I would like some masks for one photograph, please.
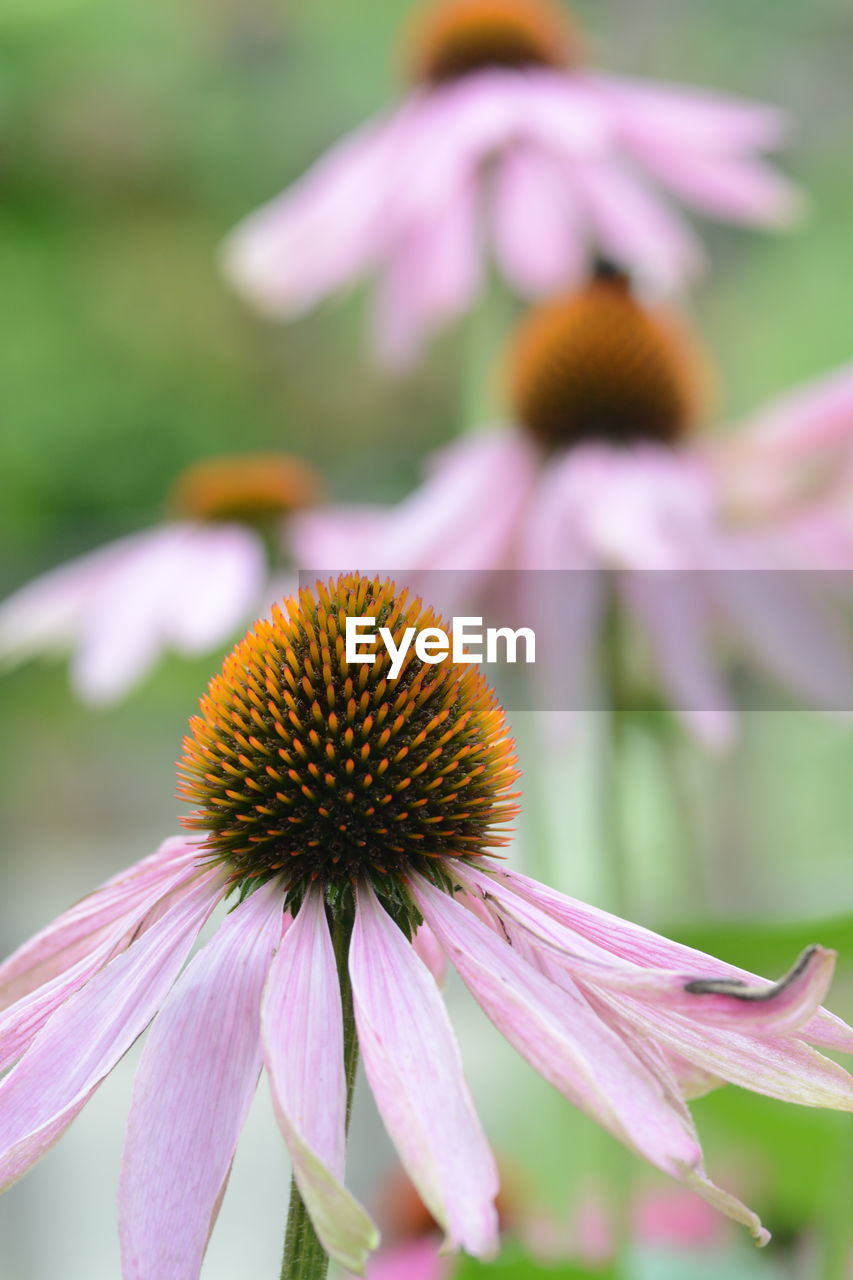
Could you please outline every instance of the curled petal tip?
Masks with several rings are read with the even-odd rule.
[[[705,1007],[702,1011],[718,1015],[723,1021],[776,1032],[795,1031],[804,1025],[820,1007],[830,985],[835,967],[836,953],[816,944],[805,948],[789,971],[776,984],[753,984],[741,978],[695,978],[684,983],[684,992],[699,999]]]

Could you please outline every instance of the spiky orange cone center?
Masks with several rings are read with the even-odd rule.
[[[390,678],[388,650],[378,647],[374,664],[352,664],[345,655],[346,617],[372,617],[399,642],[406,628],[443,625],[437,616],[388,582],[348,575],[275,607],[270,621],[261,620],[230,655],[210,685],[183,745],[181,796],[199,807],[185,825],[209,832],[209,849],[232,869],[235,882],[280,874],[291,888],[300,892],[316,881],[339,890],[366,874],[380,891],[392,892],[412,867],[431,875],[448,859],[480,855],[506,841],[501,828],[515,813],[511,789],[517,777],[512,743],[500,705],[477,668],[447,659],[431,665],[419,662],[412,649],[397,679]]]

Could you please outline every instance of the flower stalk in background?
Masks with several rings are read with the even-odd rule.
[[[404,574],[420,588],[435,571],[459,571],[469,613],[479,575],[484,601],[490,592],[517,593],[509,606],[526,625],[535,627],[549,677],[547,706],[575,710],[610,704],[612,688],[596,703],[594,657],[605,635],[612,598],[643,632],[670,704],[694,735],[711,748],[731,743],[736,718],[717,653],[719,639],[731,638],[809,704],[836,710],[853,705],[853,662],[846,636],[824,596],[800,569],[813,544],[814,510],[835,511],[835,495],[812,495],[811,521],[788,508],[745,507],[736,480],[745,437],[708,441],[696,432],[708,399],[709,373],[685,326],[672,313],[644,305],[635,295],[624,272],[602,262],[584,289],[536,308],[521,324],[509,350],[507,373],[514,422],[474,433],[440,454],[422,488],[389,511],[322,507],[297,517],[292,532],[298,562],[324,572],[358,567]],[[524,570],[501,581],[499,570]]]
[[[187,838],[175,839],[74,907],[4,962],[0,979],[0,1187],[14,1183],[58,1139],[147,1024],[154,1020],[136,1074],[120,1182],[120,1229],[124,1280],[193,1280],[198,1274],[261,1066],[265,1066],[295,1175],[283,1277],[322,1278],[327,1254],[358,1273],[379,1242],[377,1228],[344,1185],[347,1118],[357,1043],[378,1109],[412,1182],[452,1248],[488,1257],[497,1246],[497,1172],[462,1073],[459,1051],[437,985],[411,942],[423,920],[496,1027],[547,1080],[637,1155],[684,1182],[765,1242],[767,1233],[751,1210],[708,1180],[686,1098],[727,1080],[780,1099],[818,1107],[853,1110],[853,1079],[811,1045],[851,1051],[853,1030],[819,1006],[832,975],[834,953],[812,946],[783,980],[774,985],[514,874],[495,857],[514,811],[515,761],[502,709],[476,667],[409,662],[396,682],[387,678],[387,658],[350,670],[342,643],[346,617],[376,614],[398,635],[406,625],[430,626],[436,615],[387,582],[347,576],[274,608],[231,653],[203,699],[183,748],[183,795],[197,805]],[[231,897],[232,907],[209,942],[184,966],[200,930],[218,904]]]
[[[169,503],[170,519],[148,530],[118,540],[34,579],[0,604],[0,663],[12,663],[35,655],[71,652],[71,679],[74,692],[85,701],[103,705],[122,698],[168,649],[192,657],[222,646],[284,591],[280,579],[285,559],[285,525],[290,514],[315,502],[322,491],[319,477],[305,462],[284,454],[257,454],[211,458],[192,465],[177,479]]]
[[[713,217],[764,227],[787,225],[799,205],[794,191],[759,154],[780,144],[785,132],[782,114],[765,106],[690,88],[605,75],[587,66],[574,19],[553,0],[430,0],[416,14],[407,31],[407,59],[413,86],[401,104],[340,143],[299,182],[239,224],[224,246],[224,270],[241,293],[260,310],[276,316],[296,317],[339,288],[372,273],[378,277],[373,326],[377,353],[389,367],[411,365],[429,334],[470,307],[483,285],[487,244],[507,285],[524,298],[549,295],[582,279],[591,246],[624,263],[655,287],[670,290],[687,282],[702,265],[702,249],[690,226],[670,204],[669,194]]]

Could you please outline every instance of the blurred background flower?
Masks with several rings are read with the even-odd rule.
[[[660,289],[683,287],[704,262],[700,241],[655,184],[711,216],[767,227],[789,224],[799,204],[794,190],[760,158],[760,152],[778,145],[785,131],[783,114],[761,105],[683,87],[602,75],[589,66],[574,16],[556,0],[421,0],[404,31],[404,57],[412,87],[399,106],[342,141],[296,185],[250,216],[230,235],[223,253],[227,276],[263,313],[295,317],[364,275],[378,274],[373,328],[378,357],[390,367],[410,367],[430,333],[468,309],[488,282],[485,267],[489,253],[508,288],[525,297],[552,293],[583,278],[589,253],[599,248]]]

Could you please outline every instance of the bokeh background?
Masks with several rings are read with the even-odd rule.
[[[329,143],[397,94],[400,0],[310,0],[3,0],[0,4],[0,590],[6,592],[59,561],[158,519],[174,474],[206,453],[282,447],[305,455],[325,472],[331,493],[348,500],[393,500],[415,483],[425,454],[460,430],[465,348],[456,332],[438,339],[421,368],[401,383],[384,380],[370,364],[359,292],[286,329],[259,322],[228,291],[216,270],[217,245],[237,219],[299,174]],[[847,0],[579,1],[574,8],[595,61],[611,70],[703,84],[785,105],[797,125],[786,166],[811,196],[809,217],[795,233],[778,237],[704,227],[715,271],[691,304],[719,373],[719,430],[776,393],[853,357],[853,145],[853,13]],[[711,764],[681,743],[677,749],[678,801],[661,781],[644,740],[629,743],[634,918],[754,969],[780,974],[808,941],[837,946],[843,958],[832,1007],[853,1019],[853,730],[794,710],[750,714],[736,757]],[[3,841],[0,875],[0,950],[8,951],[50,916],[177,828],[174,767],[184,724],[217,661],[168,662],[120,707],[96,714],[73,702],[63,665],[36,665],[0,677]],[[694,1106],[712,1168],[761,1210],[777,1241],[760,1256],[736,1234],[687,1262],[671,1250],[635,1247],[611,1274],[630,1278],[852,1276],[849,1190],[853,1183],[853,1138],[845,1118],[800,1111],[728,1088]],[[133,1053],[51,1156],[0,1201],[1,1280],[111,1280],[119,1274],[113,1204]],[[534,1200],[565,1224],[602,1183],[663,1184],[614,1154],[613,1146],[520,1064],[453,983],[450,993],[470,1078],[490,1132]],[[209,1254],[206,1278],[273,1276],[287,1191],[287,1166],[262,1085]],[[569,785],[573,802],[548,814],[566,855],[552,871],[561,888],[596,897],[596,828],[581,768]],[[364,1097],[353,1130],[353,1182],[367,1198],[391,1160]],[[513,1248],[494,1273],[515,1279],[538,1274],[534,1264]],[[560,786],[563,758],[548,762],[548,786]],[[588,1274],[565,1263],[548,1275]]]

